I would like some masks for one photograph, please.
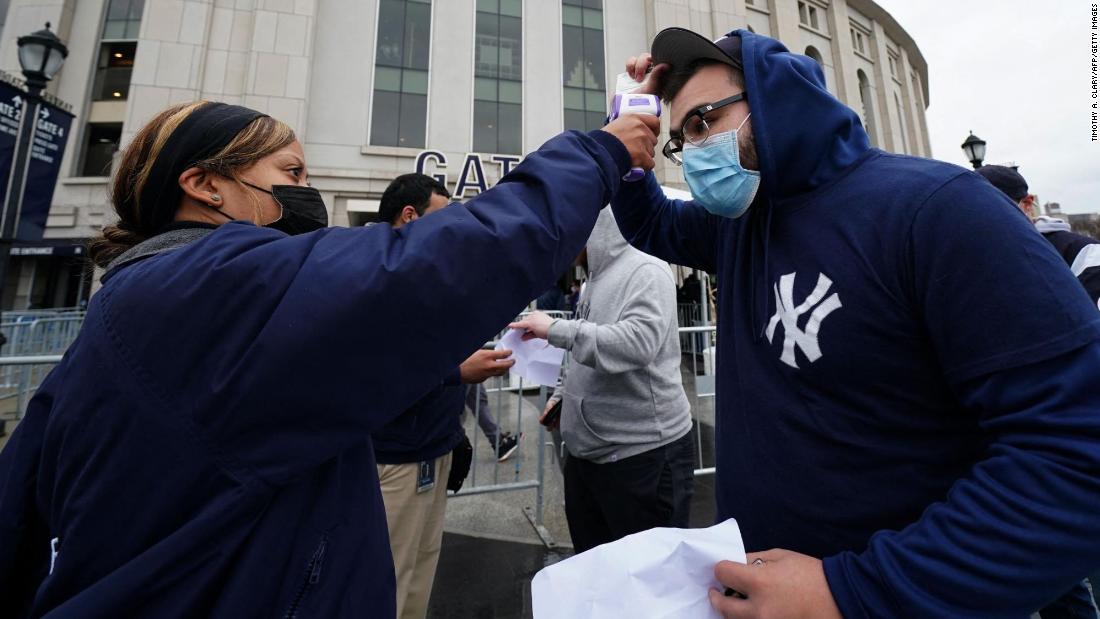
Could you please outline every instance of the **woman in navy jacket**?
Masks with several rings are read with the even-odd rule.
[[[92,259],[107,270],[79,337],[41,386],[0,459],[0,594],[7,616],[92,617],[393,617],[394,577],[369,434],[410,405],[556,279],[582,247],[598,213],[631,165],[652,166],[655,123],[637,116],[588,134],[569,132],[552,139],[482,196],[394,232],[387,226],[330,229],[320,195],[308,186],[303,151],[287,125],[244,107],[202,102],[168,108],[141,130],[122,157],[111,198],[120,220],[91,244]],[[398,328],[362,329],[364,323]]]

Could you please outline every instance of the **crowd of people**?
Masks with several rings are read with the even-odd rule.
[[[492,188],[463,204],[452,204],[446,187],[423,175],[399,176],[383,194],[378,225],[331,228],[321,194],[309,185],[304,151],[287,124],[248,108],[209,101],[175,105],[152,118],[123,152],[110,194],[118,218],[89,248],[104,273],[80,336],[39,389],[0,458],[0,584],[5,612],[14,617],[424,617],[438,558],[447,486],[460,483],[469,448],[459,419],[465,408],[488,413],[480,383],[509,371],[509,351],[480,350],[505,325],[568,350],[572,363],[541,417],[566,440],[565,501],[570,534],[578,552],[653,526],[687,526],[695,454],[690,411],[680,378],[673,263],[717,275],[716,501],[718,519],[737,518],[749,561],[716,563],[710,602],[723,617],[803,618],[1097,616],[1085,578],[1100,566],[1100,317],[1096,301],[1100,246],[1030,212],[1026,182],[1011,168],[979,170],[872,149],[858,115],[827,92],[819,64],[770,38],[739,29],[714,42],[681,27],[660,31],[650,52],[627,60],[626,71],[666,104],[670,130],[660,153],[681,167],[693,200],[668,199],[651,172],[636,183],[621,180],[631,168],[653,169],[661,125],[657,117],[627,114],[588,134],[571,130],[548,140]],[[509,324],[532,301],[568,308],[556,281],[579,264],[588,276],[573,288],[573,317],[537,311]],[[478,419],[497,458],[509,457],[519,440]]]

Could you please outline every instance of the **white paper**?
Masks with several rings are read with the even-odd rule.
[[[595,548],[538,571],[532,582],[533,614],[535,619],[620,619],[624,617],[671,619],[722,619],[709,603],[708,592],[710,588],[725,589],[713,576],[714,565],[722,560],[746,562],[744,546],[736,520],[731,519],[706,529],[654,528]]]
[[[522,340],[523,329],[509,329],[496,344],[496,350],[505,349],[511,350],[515,363],[510,369],[510,373],[534,384],[541,384],[552,388],[557,385],[565,350],[550,345],[546,339],[536,338],[526,341]]]
[[[638,89],[643,85],[642,82],[635,81],[630,74],[625,72],[617,75],[615,94],[627,94],[633,92]]]

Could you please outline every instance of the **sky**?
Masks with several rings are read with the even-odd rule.
[[[970,131],[987,142],[986,163],[1014,162],[1041,203],[1058,202],[1066,213],[1100,212],[1100,141],[1092,141],[1091,117],[1093,100],[1091,34],[1091,12],[1094,0],[876,0],[913,38],[928,64],[929,105],[926,111],[933,157],[971,168],[960,146]]]

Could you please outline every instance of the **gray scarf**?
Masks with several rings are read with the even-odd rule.
[[[150,256],[173,250],[198,240],[213,232],[215,229],[205,228],[183,228],[162,233],[146,240],[129,249],[111,261],[106,268],[106,272],[110,273],[113,269],[127,265]]]

